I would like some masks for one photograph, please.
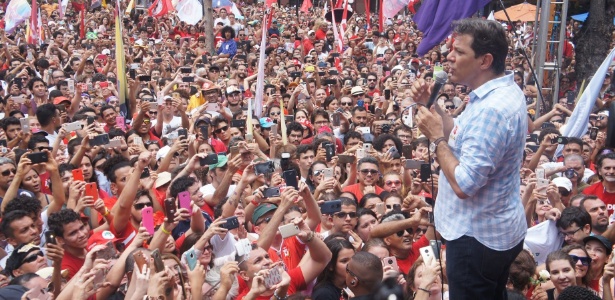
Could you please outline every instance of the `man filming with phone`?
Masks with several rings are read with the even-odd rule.
[[[506,299],[506,287],[510,265],[522,249],[527,227],[520,195],[519,171],[523,161],[523,150],[528,126],[527,122],[525,98],[520,88],[515,84],[512,73],[504,71],[508,47],[506,33],[500,23],[479,19],[463,19],[455,23],[453,48],[446,58],[450,63],[451,82],[467,85],[472,91],[468,105],[464,113],[454,120],[436,104],[431,107],[420,106],[416,120],[420,131],[431,141],[430,149],[437,157],[441,168],[435,212],[435,227],[447,242],[446,261],[451,299]],[[428,104],[433,88],[420,78],[411,87],[411,96],[417,103]]]

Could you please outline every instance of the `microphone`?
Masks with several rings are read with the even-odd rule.
[[[438,96],[438,94],[443,85],[447,82],[448,78],[448,74],[443,71],[439,71],[435,73],[434,72],[435,78],[434,77],[435,82],[431,95],[426,106],[429,110],[433,104]]]

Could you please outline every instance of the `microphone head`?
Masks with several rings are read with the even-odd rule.
[[[440,84],[444,84],[446,83],[448,79],[448,75],[446,72],[442,71],[438,71],[434,73],[434,79],[436,83]]]

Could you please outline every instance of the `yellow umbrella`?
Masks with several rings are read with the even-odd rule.
[[[525,2],[523,3],[506,8],[506,11],[510,17],[511,21],[521,21],[526,22],[535,21],[536,15],[536,6]],[[505,10],[501,10],[494,14],[495,19],[504,21],[508,20],[504,11]]]

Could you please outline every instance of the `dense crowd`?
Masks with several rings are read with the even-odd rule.
[[[427,137],[418,129],[415,113],[422,104],[412,100],[414,82],[432,83],[435,71],[451,72],[450,54],[456,51],[452,36],[421,57],[415,52],[422,37],[410,14],[402,12],[379,28],[377,17],[354,12],[344,28],[333,28],[321,6],[297,13],[294,7],[275,7],[266,25],[264,4],[237,3],[239,16],[225,6],[214,10],[214,28],[205,28],[205,20],[191,26],[172,13],[154,19],[145,10],[120,8],[126,70],[117,71],[114,2],[94,8],[80,2],[71,3],[60,18],[57,3],[42,3],[40,35],[29,45],[25,22],[9,32],[1,31],[0,166],[1,299],[388,299],[392,293],[403,299],[448,299],[446,245],[433,225],[432,213],[438,193],[440,165]],[[520,194],[528,228],[525,248],[511,266],[507,285],[509,299],[613,299],[615,226],[610,225],[615,207],[615,153],[605,145],[609,104],[615,94],[609,71],[600,92],[585,136],[564,138],[560,132],[573,112],[579,84],[574,75],[574,42],[580,23],[569,25],[558,103],[535,119],[537,90],[521,49],[532,50],[534,35],[531,24],[502,24],[510,39],[505,68],[526,98],[528,121]],[[473,91],[463,84],[445,83],[436,99],[439,108],[455,119],[472,106]],[[208,51],[205,32],[214,30],[216,52]],[[265,39],[264,74],[259,72],[262,35]],[[262,93],[257,90],[259,75],[265,75]]]

